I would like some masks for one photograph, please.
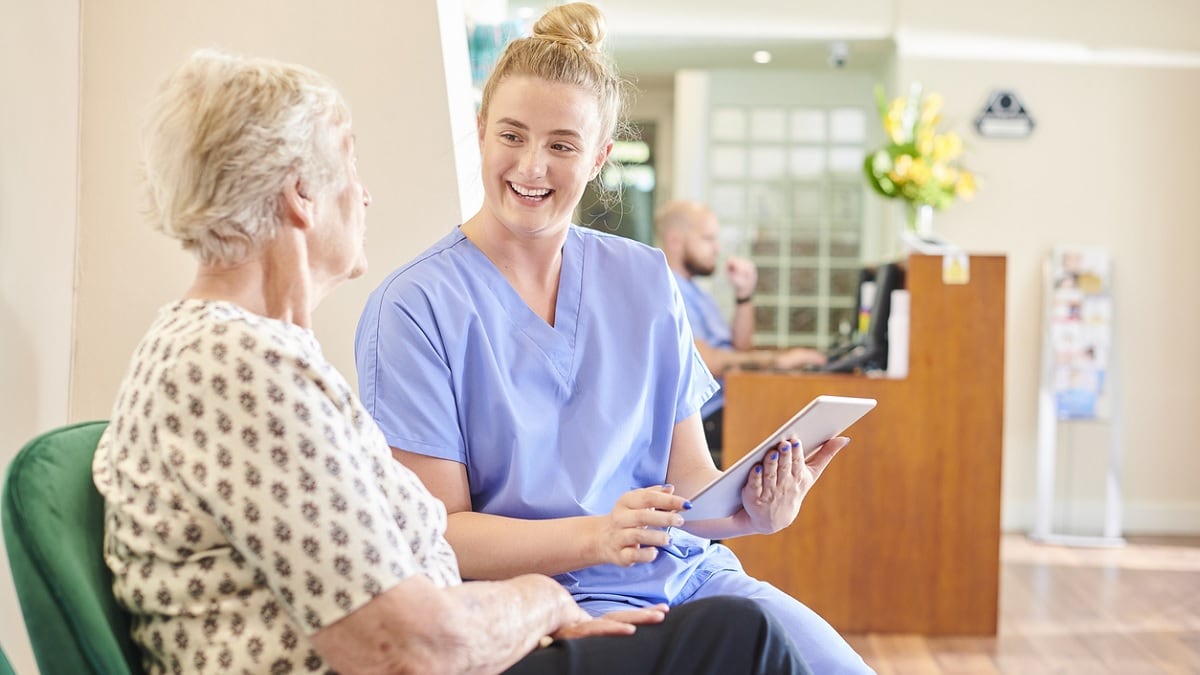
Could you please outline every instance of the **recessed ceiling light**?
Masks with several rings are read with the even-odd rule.
[[[752,57],[755,62],[761,64],[768,64],[772,59],[771,52],[764,50],[755,51]]]

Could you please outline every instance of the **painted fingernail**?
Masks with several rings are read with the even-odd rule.
[[[760,473],[762,472],[762,468],[761,465],[755,467],[755,473]]]
[[[769,458],[771,460],[777,460],[780,453],[776,452],[772,452]]]
[[[785,444],[783,448],[779,451],[782,453],[786,453],[790,450],[792,446],[788,445]]]
[[[797,448],[801,446],[802,444],[798,441],[794,441],[790,444],[792,448]]]
[[[683,505],[683,509],[685,510],[689,510],[693,508],[693,504],[689,501],[685,501]]]

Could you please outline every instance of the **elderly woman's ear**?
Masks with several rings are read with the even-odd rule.
[[[294,177],[286,181],[283,192],[283,215],[281,224],[303,227],[311,226],[312,212],[311,214],[312,202],[308,191],[299,178]]]

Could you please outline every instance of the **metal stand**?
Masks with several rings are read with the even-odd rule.
[[[1086,547],[1121,547],[1126,543],[1122,535],[1121,457],[1120,442],[1122,435],[1116,341],[1110,312],[1108,318],[1108,356],[1105,371],[1105,395],[1111,403],[1108,411],[1109,431],[1108,463],[1105,475],[1105,505],[1103,530],[1100,536],[1075,535],[1055,532],[1052,521],[1055,501],[1055,477],[1058,454],[1057,442],[1060,424],[1078,424],[1082,421],[1091,422],[1095,420],[1061,419],[1056,399],[1056,347],[1053,329],[1056,307],[1056,275],[1053,262],[1048,260],[1045,272],[1045,282],[1041,385],[1038,400],[1037,510],[1031,538],[1040,542]],[[1111,309],[1111,288],[1104,288],[1108,296]]]

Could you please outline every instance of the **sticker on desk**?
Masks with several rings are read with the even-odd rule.
[[[943,254],[942,275],[943,283],[949,285],[964,285],[969,283],[970,275],[970,266],[969,257],[964,251],[953,251]]]

